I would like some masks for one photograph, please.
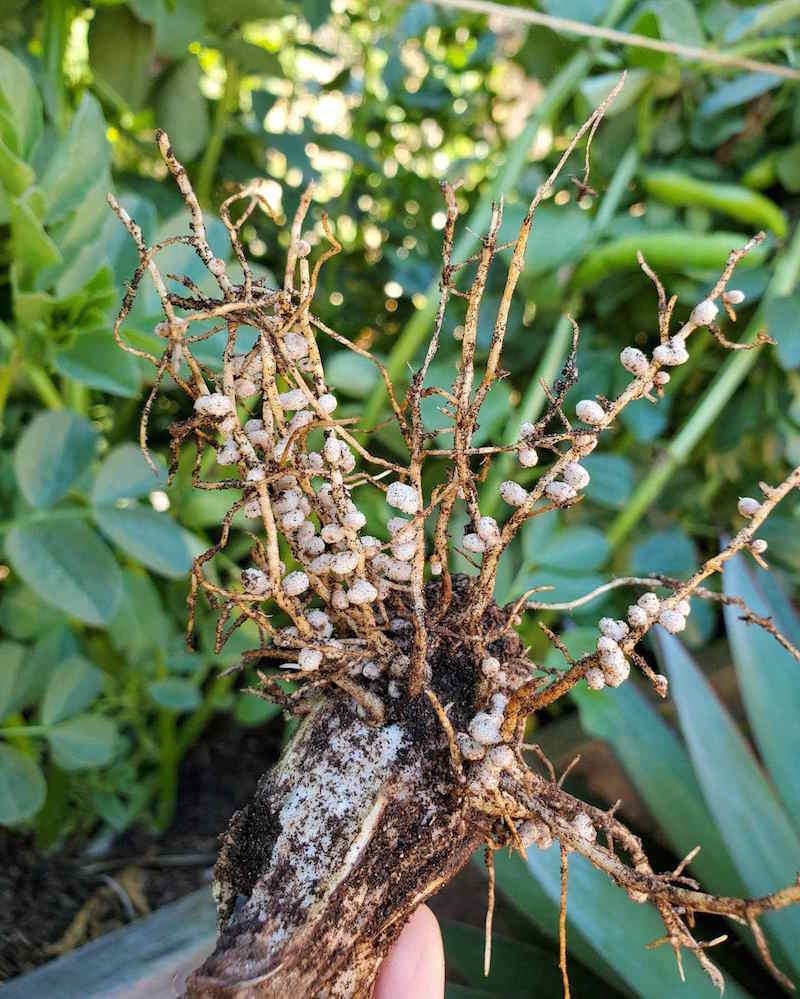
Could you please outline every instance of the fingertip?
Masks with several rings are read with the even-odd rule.
[[[415,912],[403,930],[381,966],[372,999],[442,999],[444,993],[445,975],[443,945],[438,922],[432,911],[423,904]]]

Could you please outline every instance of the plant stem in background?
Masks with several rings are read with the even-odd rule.
[[[4,415],[6,403],[20,362],[17,352],[15,351],[11,355],[6,363],[0,367],[0,432],[2,432],[4,421]]]
[[[64,409],[65,404],[56,386],[44,369],[36,365],[28,364],[26,368],[26,373],[32,387],[44,405],[50,409]]]
[[[612,548],[618,547],[626,538],[658,496],[677,468],[687,460],[696,444],[711,426],[732,397],[761,353],[757,350],[735,352],[730,355],[683,427],[667,448],[663,456],[636,489],[624,508],[612,523],[607,533],[607,539]],[[774,298],[786,296],[792,292],[800,274],[800,227],[798,227],[788,247],[775,259],[773,276],[760,306],[748,326],[743,338],[744,342],[753,340],[763,323],[764,303]]]
[[[234,60],[229,58],[225,62],[226,77],[223,92],[215,107],[211,132],[204,154],[198,169],[196,192],[201,205],[208,205],[222,149],[227,133],[230,115],[237,108],[239,96],[239,73],[237,65]]]
[[[216,677],[213,682],[200,707],[189,716],[182,726],[177,738],[177,757],[178,763],[200,736],[215,712],[219,710],[224,699],[230,691],[235,679],[234,673]]]
[[[156,813],[156,828],[163,833],[169,828],[174,817],[177,796],[179,755],[177,747],[175,714],[166,710],[160,710],[158,719],[160,756],[159,767],[158,803]]]

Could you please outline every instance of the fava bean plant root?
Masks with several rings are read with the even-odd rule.
[[[579,503],[590,476],[581,463],[629,403],[645,398],[657,404],[673,367],[686,362],[694,337],[710,333],[727,349],[739,349],[715,323],[744,299],[729,283],[738,263],[764,234],[735,249],[714,287],[679,326],[674,321],[675,303],[642,258],[658,298],[656,344],[649,354],[627,346],[620,358],[631,379],[618,397],[585,399],[569,414],[563,400],[577,379],[577,324],[571,350],[539,422],[524,424],[512,447],[473,444],[483,402],[503,372],[501,358],[509,313],[539,205],[574,148],[586,137],[587,184],[590,142],[608,101],[584,124],[531,204],[514,242],[498,242],[504,205],[496,203],[476,254],[465,261],[451,258],[458,217],[455,187],[442,184],[445,208],[439,305],[424,359],[401,399],[378,358],[328,327],[314,312],[314,297],[321,268],[341,248],[324,216],[322,240],[303,233],[313,191],[307,188],[292,222],[283,285],[276,289],[253,275],[242,247],[241,229],[255,211],[271,212],[258,182],[225,200],[220,210],[236,259],[235,275],[210,249],[202,209],[165,133],[158,132],[159,150],[190,212],[190,233],[147,246],[138,225],[111,195],[108,201],[136,244],[139,258],[114,329],[121,348],[153,364],[156,378],[142,416],[141,443],[146,455],[148,414],[166,376],[191,398],[192,415],[171,425],[173,474],[183,444],[195,443],[195,488],[236,491],[214,546],[194,560],[189,598],[189,638],[200,597],[218,609],[217,649],[245,622],[253,622],[261,641],[243,660],[257,667],[261,694],[302,720],[278,764],[261,778],[254,800],[234,816],[223,840],[213,880],[221,931],[215,951],[188,980],[188,997],[370,997],[380,962],[415,908],[452,878],[476,850],[484,846],[489,870],[488,962],[493,891],[492,855],[497,849],[560,849],[562,856],[561,968],[568,995],[564,932],[569,854],[580,853],[638,903],[656,907],[679,965],[688,950],[722,990],[723,978],[707,953],[714,944],[695,937],[695,913],[712,913],[750,926],[764,961],[778,980],[791,987],[770,956],[758,917],[800,901],[800,883],[752,900],[709,896],[680,867],[670,873],[655,872],[639,839],[613,815],[571,796],[541,753],[530,769],[523,756],[526,719],[582,684],[617,687],[637,668],[664,698],[668,680],[653,671],[636,647],[656,624],[674,634],[683,630],[693,599],[719,598],[702,584],[739,551],[765,564],[759,529],[776,505],[800,483],[800,469],[738,505],[744,526],[688,580],[654,577],[613,580],[632,591],[626,620],[600,619],[595,650],[574,661],[557,635],[540,625],[566,661],[561,671],[531,661],[515,629],[524,614],[577,607],[596,593],[566,605],[530,601],[531,593],[502,607],[492,599],[499,558],[529,519]],[[368,430],[353,419],[340,419],[317,344],[326,338],[377,365],[408,456],[401,464],[366,449]],[[145,278],[155,285],[165,316],[155,329],[165,343],[160,357],[139,350],[124,338],[125,319]],[[508,451],[539,474],[529,489],[510,479],[498,487],[509,514],[501,522],[481,513],[478,488],[496,457]],[[426,375],[438,352],[447,305],[460,307],[460,365],[449,389],[425,387]],[[159,271],[159,251],[177,242],[193,248],[207,268],[217,289],[209,295],[188,278]],[[476,363],[478,320],[487,277],[511,255],[486,357]],[[252,524],[250,563],[236,576],[213,560],[226,549],[239,511]],[[385,537],[367,536],[359,497],[377,489],[390,515]],[[220,367],[211,372],[193,354],[212,331],[226,334]],[[425,429],[421,403],[432,395],[449,421],[446,431]],[[434,457],[448,469],[432,489],[423,490],[423,464]],[[451,574],[448,555],[460,550],[475,567],[472,574]],[[469,523],[462,537],[453,534],[454,511],[466,507]],[[204,479],[210,460],[231,470],[226,478]],[[775,626],[751,613],[753,626]]]

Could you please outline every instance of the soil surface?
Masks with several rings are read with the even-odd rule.
[[[168,832],[160,837],[138,828],[121,835],[108,856],[86,856],[85,849],[74,846],[46,854],[38,850],[30,835],[0,830],[0,981],[20,974],[209,883],[216,855],[218,835],[226,829],[232,814],[252,797],[259,777],[278,757],[282,724],[279,718],[260,728],[240,728],[220,716],[181,764],[176,817]]]

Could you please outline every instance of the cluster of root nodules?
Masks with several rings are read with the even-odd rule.
[[[642,269],[654,282],[658,307],[650,353],[631,346],[621,350],[620,363],[631,376],[622,393],[579,401],[574,414],[565,412],[565,396],[576,380],[577,324],[572,349],[554,386],[545,386],[547,409],[536,422],[523,422],[509,441],[477,446],[473,442],[482,404],[498,378],[508,319],[538,204],[550,191],[559,171],[584,135],[588,144],[605,110],[605,103],[578,132],[524,217],[517,239],[502,245],[498,240],[503,204],[495,204],[476,253],[465,261],[452,260],[459,199],[447,183],[439,303],[424,360],[399,399],[379,360],[326,325],[313,310],[319,270],[340,249],[326,216],[313,228],[305,226],[313,195],[307,188],[291,223],[283,285],[274,289],[252,274],[239,235],[253,212],[273,214],[258,183],[228,198],[219,213],[229,233],[234,262],[228,265],[212,253],[195,195],[163,132],[157,137],[166,164],[191,212],[190,232],[148,247],[139,226],[111,195],[108,200],[133,239],[140,257],[114,328],[121,347],[151,363],[156,375],[142,416],[141,443],[147,458],[147,423],[153,402],[167,378],[188,396],[193,412],[172,427],[172,471],[186,442],[195,446],[194,483],[197,489],[234,490],[215,545],[195,559],[188,602],[190,638],[202,595],[218,610],[217,650],[237,628],[251,621],[261,640],[242,662],[258,667],[259,693],[299,715],[328,696],[352,698],[359,715],[375,726],[402,719],[411,733],[428,733],[435,718],[437,735],[430,750],[441,754],[465,809],[480,812],[495,832],[487,840],[487,856],[508,842],[522,851],[558,842],[564,852],[582,852],[635,899],[658,907],[665,926],[664,943],[691,950],[716,981],[722,980],[691,930],[696,910],[750,922],[765,961],[778,978],[756,919],[762,913],[800,900],[800,886],[754,901],[717,899],[697,891],[681,868],[667,875],[654,875],[638,840],[610,814],[566,795],[549,762],[541,756],[531,771],[522,756],[525,719],[563,696],[576,684],[618,686],[639,670],[662,697],[668,693],[665,678],[655,673],[636,647],[656,624],[672,633],[681,632],[694,599],[730,599],[754,625],[765,627],[800,660],[800,654],[771,624],[730,598],[702,586],[739,551],[764,565],[766,543],[755,534],[775,507],[800,481],[800,467],[778,485],[761,484],[762,496],[744,498],[732,515],[744,518],[731,541],[687,580],[658,576],[612,580],[570,604],[546,603],[525,594],[502,611],[492,602],[499,559],[528,519],[581,502],[590,475],[582,463],[627,405],[644,398],[656,405],[669,381],[669,370],[687,360],[693,336],[709,331],[726,350],[763,344],[735,344],[717,325],[718,315],[733,321],[744,296],[728,286],[737,264],[764,235],[733,249],[719,279],[679,326],[673,323],[675,298],[668,298],[658,278],[640,257]],[[337,418],[337,398],[326,381],[319,341],[331,341],[372,361],[380,372],[392,416],[408,448],[402,463],[368,451],[366,433],[356,418]],[[556,633],[542,627],[566,662],[560,671],[530,663],[513,630],[523,613],[568,611],[615,586],[631,589],[631,602],[624,620],[599,620],[596,649],[573,660]],[[132,346],[124,337],[124,324],[141,283],[152,282],[164,312],[155,332],[164,339],[163,353],[153,356]],[[425,387],[425,378],[440,345],[445,310],[457,309],[460,362],[450,389]],[[477,354],[478,319],[490,271],[511,251],[488,351]],[[161,273],[158,254],[173,243],[191,247],[209,273],[203,288],[188,277]],[[215,557],[226,550],[235,528],[249,524],[250,557],[237,573]],[[378,536],[367,534],[362,495],[378,490],[386,513]],[[195,344],[222,333],[225,346],[212,370],[195,357]],[[435,395],[449,426],[431,433],[422,422],[422,399]],[[491,482],[506,517],[481,510],[481,482]],[[423,466],[432,457],[447,469],[427,495],[423,489]],[[450,553],[458,549],[475,567],[469,576],[451,576]],[[465,509],[469,522],[455,537],[453,512]],[[224,466],[216,477],[203,477],[209,466]]]

